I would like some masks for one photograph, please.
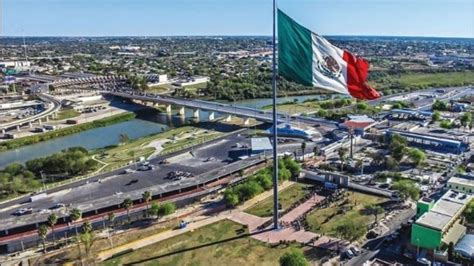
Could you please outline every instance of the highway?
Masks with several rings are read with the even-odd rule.
[[[41,119],[50,115],[51,115],[56,112],[61,108],[61,103],[52,96],[47,94],[39,94],[38,96],[43,102],[48,103],[48,108],[44,111],[40,113],[23,119],[19,119],[12,122],[0,124],[0,129],[4,129],[5,130],[26,124],[31,122],[32,123],[39,119]]]
[[[157,198],[165,195],[169,192],[177,193],[189,189],[193,189],[204,184],[259,163],[263,160],[259,155],[242,160],[234,158],[229,158],[229,151],[234,148],[237,142],[250,147],[250,140],[242,135],[244,129],[201,145],[168,155],[158,157],[150,160],[150,164],[157,166],[154,170],[144,171],[138,171],[128,174],[123,174],[124,168],[96,176],[57,188],[49,190],[46,198],[31,202],[27,196],[0,204],[0,218],[2,222],[0,226],[0,234],[5,236],[6,230],[45,221],[51,212],[55,212],[61,220],[68,217],[68,211],[72,208],[79,208],[83,213],[92,212],[120,205],[125,198],[129,197],[134,200],[139,200],[143,191],[148,190]],[[171,171],[182,171],[192,173],[194,177],[174,181],[166,178]],[[299,149],[300,145],[286,144],[279,147],[279,153],[292,152]],[[34,213],[21,216],[11,215],[19,208],[32,208]],[[68,208],[51,209],[56,203],[68,204]],[[314,143],[308,143],[307,150],[312,150]],[[164,164],[159,164],[164,158],[170,163]],[[135,166],[129,166],[131,170]]]

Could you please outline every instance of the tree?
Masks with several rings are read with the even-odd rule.
[[[462,126],[465,127],[469,126],[472,122],[472,114],[469,112],[467,112],[462,115],[461,114],[460,121]]]
[[[149,206],[149,202],[152,198],[152,195],[150,191],[144,191],[142,194],[142,198],[143,200],[146,204],[146,214],[148,215]]]
[[[229,189],[224,192],[224,198],[228,206],[234,207],[239,204],[239,198],[238,196],[233,190]]]
[[[92,232],[93,228],[91,223],[89,221],[85,221],[82,226],[83,232],[88,233],[88,232]]]
[[[342,147],[338,149],[338,155],[341,162],[341,173],[343,170],[344,163],[347,158],[347,152],[348,152],[347,148]]]
[[[407,145],[407,141],[404,138],[397,134],[391,135],[389,149],[393,158],[398,162],[401,162],[405,154],[406,149]]]
[[[170,202],[165,202],[167,203],[163,203],[160,207],[159,214],[160,216],[164,216],[169,215],[175,212],[176,208],[175,204]]]
[[[113,212],[109,212],[107,216],[107,220],[109,221],[109,226],[110,228],[113,224],[116,217],[114,213]]]
[[[81,219],[82,217],[82,213],[79,209],[75,208],[72,208],[69,213],[69,217],[71,222],[74,222]],[[78,233],[77,226],[75,226],[76,235],[76,237]]]
[[[439,111],[434,111],[436,112],[433,112],[432,116],[432,120],[435,121],[439,121],[441,119],[441,115]]]
[[[48,217],[47,222],[48,220],[48,226],[51,228],[53,236],[53,242],[55,245],[55,234],[54,227],[56,224],[58,220],[58,216],[54,213],[51,213]]]
[[[384,210],[381,206],[373,204],[370,204],[365,206],[365,211],[367,214],[374,215],[374,223],[376,223],[378,219],[378,215],[382,214],[384,211]]]
[[[82,213],[79,209],[75,208],[73,208],[69,213],[69,217],[72,222],[76,221],[82,218]]]
[[[127,213],[128,222],[130,223],[131,221],[130,215],[129,213],[130,209],[133,205],[133,201],[129,198],[126,198],[122,203],[122,207],[126,209]]]
[[[151,207],[148,212],[149,212],[149,215],[153,216],[157,218],[158,218],[160,206],[156,203],[152,203],[151,206]]]
[[[45,225],[43,224],[38,227],[38,235],[41,239],[43,247],[43,253],[46,253],[46,243],[45,245],[47,235],[48,233],[48,227]]]
[[[297,249],[293,249],[285,253],[280,257],[279,262],[281,266],[308,266],[309,264],[302,251]]]
[[[301,144],[302,154],[303,161],[304,160],[305,150],[307,145],[305,141],[304,140]]]
[[[313,152],[315,156],[319,156],[320,154],[320,150],[318,146],[314,146],[313,151]]]
[[[86,231],[79,236],[79,242],[83,244],[87,258],[85,259],[88,260],[91,258],[91,253],[92,247],[95,241],[95,236],[93,232],[91,231]]]
[[[409,149],[408,155],[410,159],[415,166],[416,168],[420,169],[420,174],[421,172],[421,171],[420,167],[422,166],[426,159],[426,155],[425,152],[424,152],[419,149],[415,148],[410,148],[412,149]]]
[[[338,225],[335,229],[337,235],[342,238],[350,241],[354,241],[365,235],[366,231],[366,227],[365,226],[361,226],[354,221],[352,220],[344,220],[343,222]]]
[[[409,180],[401,180],[393,183],[393,189],[399,192],[402,199],[405,200],[409,198],[413,199],[414,200],[418,200],[420,191],[419,189],[413,181]]]

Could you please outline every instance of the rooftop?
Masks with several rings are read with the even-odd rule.
[[[272,145],[269,139],[270,138],[252,138],[251,141],[251,146],[252,150],[256,151],[259,150],[272,150]]]
[[[430,211],[422,215],[416,222],[417,224],[432,228],[438,230],[443,231],[448,224],[461,213],[467,203],[470,201],[471,197],[465,194],[456,192],[449,190],[438,200]]]
[[[474,178],[456,177],[451,177],[448,181],[449,183],[453,183],[466,186],[474,186]]]

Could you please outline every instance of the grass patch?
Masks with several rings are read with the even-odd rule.
[[[465,71],[453,72],[425,73],[420,73],[412,72],[399,74],[389,75],[388,74],[380,78],[375,78],[371,83],[375,85],[375,87],[382,90],[387,89],[403,89],[407,88],[418,89],[422,89],[430,87],[439,87],[462,86],[474,84],[474,71],[470,70]]]
[[[185,134],[191,134],[199,130],[198,128],[187,126],[175,128],[160,133],[154,134],[127,142],[127,143],[117,146],[106,147],[95,151],[94,154],[102,161],[109,164],[103,171],[108,171],[116,168],[142,156],[147,157],[152,154],[155,150],[153,147],[146,147],[150,142],[158,140],[164,140],[168,139],[170,141],[174,138],[179,137]]]
[[[163,144],[163,148],[164,148],[161,154],[166,154],[181,150],[190,147],[194,145],[200,144],[205,142],[210,141],[223,135],[222,133],[218,132],[210,132],[206,130],[206,131],[201,132],[193,134],[193,136],[187,138],[181,139]]]
[[[387,200],[386,199],[379,197],[357,192],[348,192],[348,202],[344,203],[346,198],[333,203],[326,208],[319,208],[312,212],[307,217],[307,222],[310,227],[310,231],[319,233],[323,233],[327,235],[336,236],[335,228],[346,221],[351,220],[362,226],[367,225],[373,222],[374,216],[372,215],[365,215],[362,211],[366,205],[373,204],[379,204]],[[379,215],[380,218],[383,215]]]
[[[82,114],[76,110],[71,108],[72,109],[64,109],[58,112],[57,117],[52,120],[61,120],[73,118],[78,116]]]
[[[155,93],[163,93],[169,91],[171,89],[171,85],[167,84],[163,84],[165,85],[158,85],[149,87],[146,91],[146,92]]]
[[[247,233],[247,229],[242,225],[228,220],[224,220],[172,238],[160,242],[137,250],[131,253],[104,262],[103,265],[114,265],[133,264],[152,265],[220,265],[278,265],[278,261],[280,256],[291,248],[296,248],[291,246],[280,246],[272,248],[264,243],[248,237],[244,237],[203,247],[201,246],[236,237],[238,236],[238,231],[243,229]],[[199,248],[183,251],[185,249],[194,248],[199,246]],[[160,258],[155,258],[158,256],[164,256]]]
[[[311,185],[296,183],[283,190],[279,194],[279,202],[281,205],[283,210],[285,210],[305,196],[308,192],[307,190]],[[273,198],[269,197],[256,205],[244,211],[246,212],[260,217],[267,217],[272,216],[273,212]]]

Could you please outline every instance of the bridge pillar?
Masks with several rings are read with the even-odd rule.
[[[200,110],[198,109],[194,109],[193,112],[193,118],[199,118],[200,116]]]
[[[38,120],[39,125],[42,125],[42,121],[41,118],[39,119]]]
[[[49,116],[46,116],[45,118],[45,122],[49,122]]]
[[[166,110],[167,114],[171,114],[172,110],[172,106],[173,105],[170,104],[166,105]]]
[[[250,118],[244,118],[244,125],[249,125],[250,123]]]
[[[18,131],[20,131],[20,126],[18,124],[16,127],[17,132]]]
[[[209,121],[213,121],[215,118],[215,112],[209,111],[208,118]]]
[[[29,122],[28,125],[29,128],[32,128],[33,126],[32,122]],[[19,130],[19,129],[18,128],[18,130]]]
[[[5,134],[6,133],[6,129],[2,128],[1,131],[2,134]]]
[[[180,107],[178,113],[179,115],[184,116],[185,116],[185,107]]]
[[[224,118],[225,122],[231,122],[232,120],[232,115],[227,115],[225,119]]]

